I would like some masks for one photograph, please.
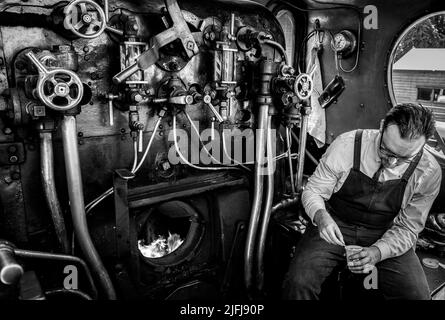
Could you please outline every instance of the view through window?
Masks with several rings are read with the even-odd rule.
[[[392,55],[391,66],[392,64],[391,74],[393,94],[396,103],[411,102],[416,102],[432,109],[438,122],[438,127],[443,127],[444,137],[445,135],[445,12],[440,12],[426,16],[410,26],[401,36],[397,42]]]

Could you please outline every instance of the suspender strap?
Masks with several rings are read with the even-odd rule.
[[[411,162],[408,168],[405,172],[402,178],[403,180],[408,181],[410,177],[414,171],[420,161],[421,158],[423,154],[423,147],[422,149]]]
[[[362,137],[363,131],[364,130],[360,129],[356,131],[354,147],[354,152],[353,169],[359,171],[360,171],[361,155],[361,151]]]

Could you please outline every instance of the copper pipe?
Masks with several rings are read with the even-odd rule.
[[[68,115],[64,115],[62,123],[62,132],[64,151],[64,156],[71,212],[74,230],[82,251],[93,272],[100,283],[108,299],[115,300],[116,298],[115,290],[108,273],[103,264],[90,236],[87,223],[85,209],[82,180],[78,147],[76,123],[76,116]]]
[[[41,167],[41,175],[43,188],[46,202],[50,211],[53,223],[55,229],[55,233],[62,251],[64,253],[69,253],[69,244],[66,227],[60,203],[57,194],[55,181],[54,168],[53,143],[52,142],[52,132],[40,132],[40,145]]]

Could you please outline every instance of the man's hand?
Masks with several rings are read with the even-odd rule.
[[[332,218],[326,210],[320,210],[315,213],[314,217],[314,221],[318,226],[320,237],[324,240],[331,244],[336,245],[345,246],[344,240],[340,230],[337,224]]]
[[[375,266],[381,259],[381,254],[379,249],[374,246],[369,247],[364,247],[363,250],[350,256],[350,261],[348,261],[348,266],[350,270],[354,273],[367,273],[371,270],[371,266]]]

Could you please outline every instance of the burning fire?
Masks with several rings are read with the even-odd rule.
[[[138,246],[140,251],[145,257],[150,258],[159,258],[171,253],[177,249],[182,244],[184,240],[180,236],[180,235],[175,233],[173,234],[169,233],[168,239],[161,235],[156,239],[149,244],[148,245],[144,244],[144,240],[138,240]]]

